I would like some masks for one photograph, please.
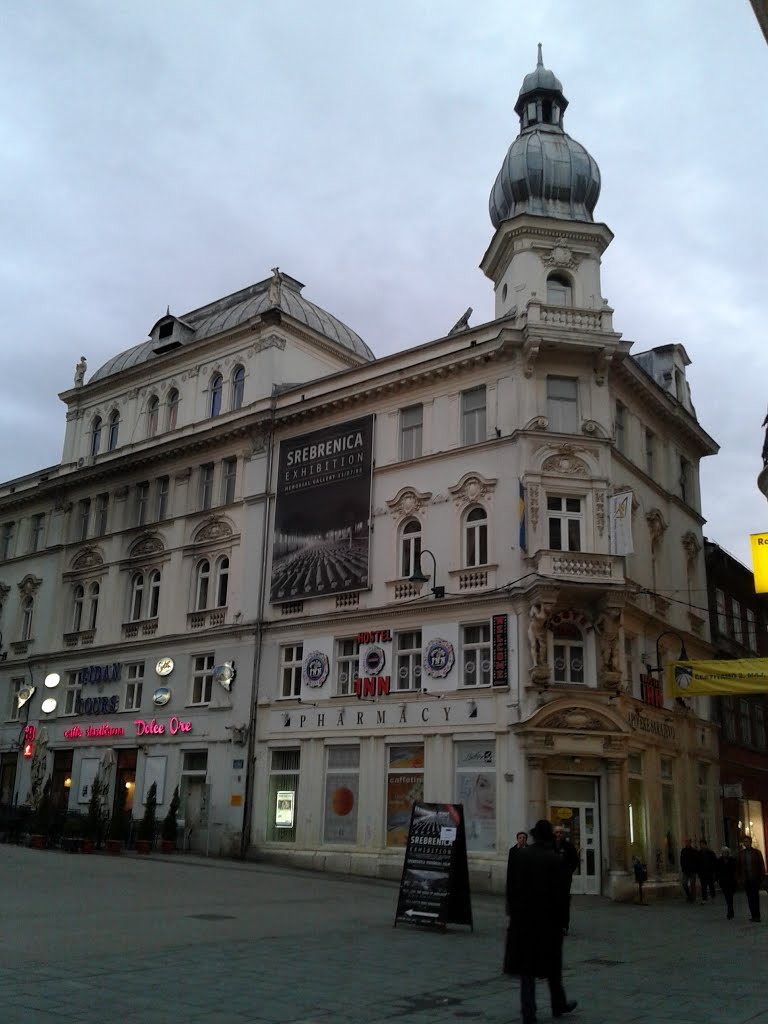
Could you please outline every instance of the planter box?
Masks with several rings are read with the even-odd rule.
[[[30,837],[30,847],[37,849],[44,849],[46,846],[46,836],[39,834],[32,834]]]
[[[163,854],[170,854],[175,852],[176,848],[176,842],[173,840],[167,840],[163,839],[161,845],[161,849]]]
[[[115,854],[121,854],[123,849],[124,844],[122,840],[112,839],[106,839],[106,849],[108,853]]]
[[[148,854],[150,851],[151,842],[147,840],[137,839],[135,844],[136,854]]]
[[[85,838],[87,839],[83,839],[81,849],[82,853],[92,853],[94,850],[94,840]]]

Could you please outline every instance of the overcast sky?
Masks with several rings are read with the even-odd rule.
[[[7,479],[59,461],[66,413],[56,394],[72,385],[75,362],[85,353],[90,374],[116,352],[141,341],[166,307],[180,314],[266,277],[275,264],[305,283],[305,295],[352,326],[379,355],[442,336],[471,304],[475,324],[493,317],[492,288],[477,266],[492,236],[486,200],[503,157],[519,126],[513,108],[523,76],[534,68],[538,41],[570,100],[564,127],[598,160],[604,187],[595,214],[616,236],[603,261],[603,292],[615,309],[614,326],[640,350],[672,341],[683,342],[694,364],[688,370],[699,419],[722,449],[702,466],[704,533],[749,563],[748,533],[768,530],[768,505],[756,488],[768,391],[768,354],[763,304],[768,294],[766,186],[768,145],[764,104],[768,50],[747,0],[656,0],[652,2],[508,0],[375,3],[358,0],[219,0],[194,4],[172,0],[4,0],[0,14],[0,182],[2,293],[0,478]]]

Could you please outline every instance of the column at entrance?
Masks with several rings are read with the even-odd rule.
[[[528,756],[527,760],[529,777],[529,821],[526,827],[531,828],[535,822],[541,819],[548,818],[547,809],[546,776],[544,769],[545,758],[538,756]]]
[[[628,871],[627,852],[627,831],[623,792],[623,778],[624,760],[608,760],[606,764],[608,776],[607,783],[608,867],[610,872],[624,872]]]

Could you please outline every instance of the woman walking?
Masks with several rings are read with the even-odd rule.
[[[716,875],[718,883],[726,901],[727,911],[727,919],[734,919],[734,895],[737,885],[736,877],[737,869],[737,863],[736,858],[732,856],[731,851],[728,847],[723,846],[716,864]]]

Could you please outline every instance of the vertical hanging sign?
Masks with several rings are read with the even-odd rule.
[[[494,686],[509,686],[508,661],[508,616],[504,614],[497,614],[492,616],[492,682]]]

